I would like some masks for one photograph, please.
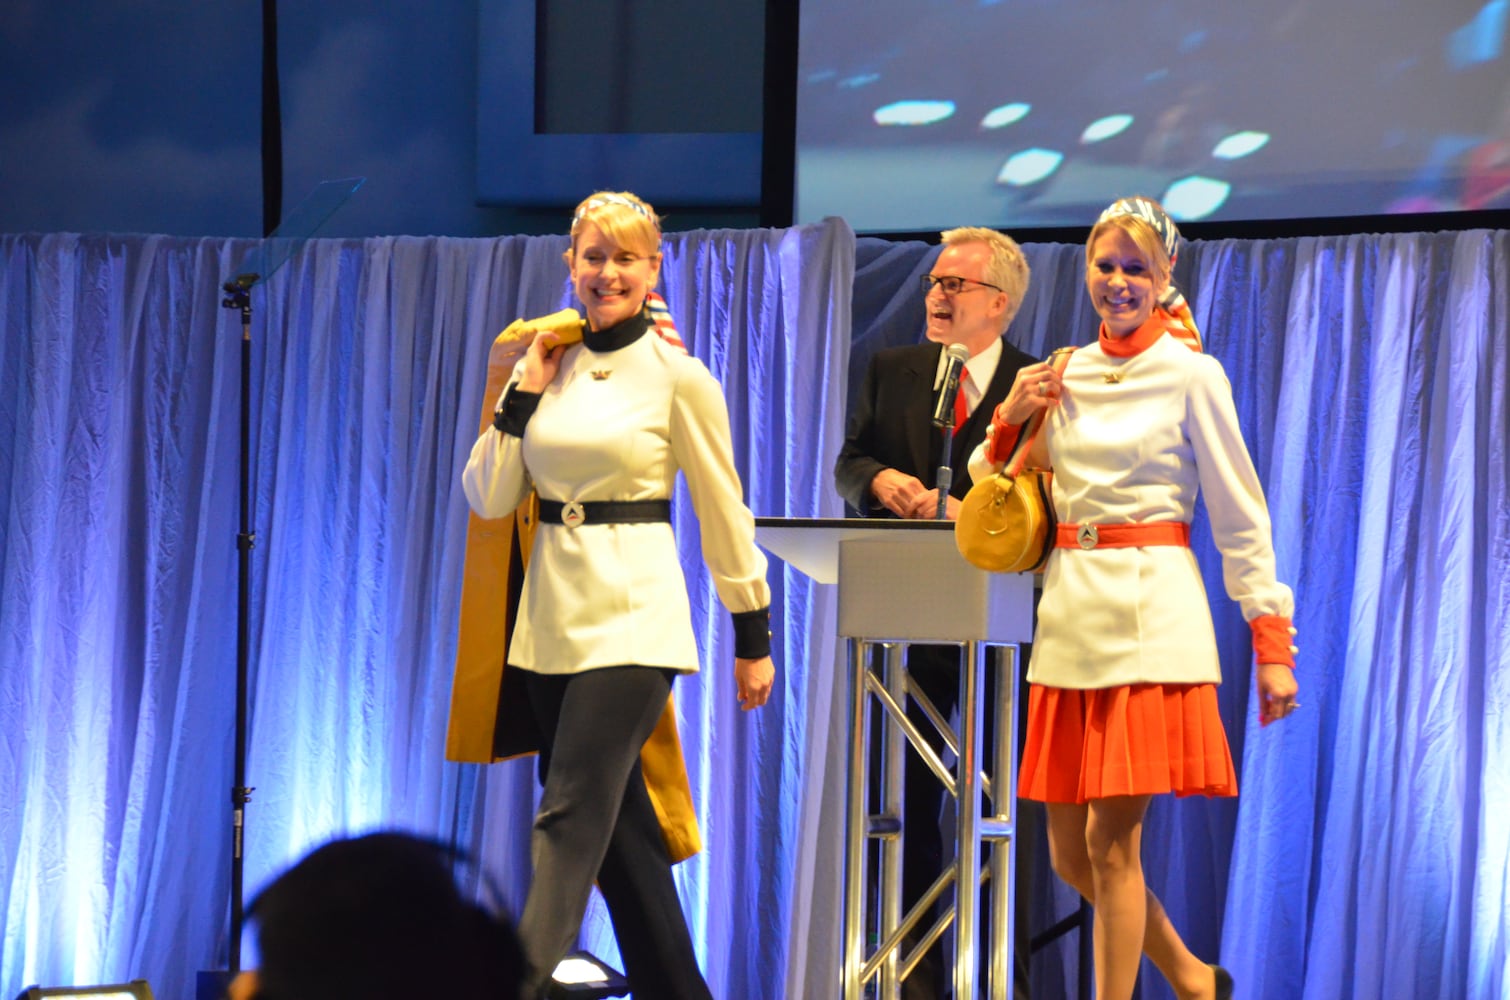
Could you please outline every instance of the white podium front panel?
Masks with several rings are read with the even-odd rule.
[[[875,641],[1024,643],[1032,641],[1033,575],[988,573],[971,566],[957,552],[952,522],[930,521],[756,518],[756,540],[780,559],[821,583],[839,583],[838,635]]]
[[[840,541],[838,631],[844,637],[917,642],[951,642],[1024,643],[1032,641],[1032,575],[987,573],[968,564],[958,552],[952,533],[898,533],[885,539],[861,538]]]

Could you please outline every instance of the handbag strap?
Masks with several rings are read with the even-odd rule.
[[[1013,452],[1005,464],[1001,474],[1014,477],[1021,473],[1032,447],[1042,427],[1048,411],[1047,407],[1039,410],[1032,416],[1020,435]],[[1047,362],[1056,374],[1062,374],[1068,363],[1069,357],[1076,348],[1072,346],[1058,348],[1052,352]]]

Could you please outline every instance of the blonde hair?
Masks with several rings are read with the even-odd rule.
[[[1110,229],[1114,228],[1122,231],[1133,241],[1147,262],[1157,282],[1167,284],[1171,278],[1172,263],[1164,238],[1152,224],[1140,216],[1131,214],[1117,214],[1104,217],[1093,226],[1085,245],[1086,271],[1090,273],[1094,266],[1093,255],[1095,242]]]
[[[653,256],[659,252],[661,233],[660,219],[649,204],[630,192],[599,191],[587,196],[577,207],[573,215],[570,231],[573,253],[576,246],[576,238],[585,224],[591,223],[619,246],[647,256]]]
[[[1020,247],[1014,240],[999,231],[983,227],[959,227],[941,232],[941,241],[945,247],[976,242],[986,244],[991,251],[986,270],[986,280],[1008,296],[1008,304],[1002,327],[1004,331],[1020,309],[1029,284],[1030,270]]]

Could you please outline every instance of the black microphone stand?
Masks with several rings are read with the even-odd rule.
[[[361,185],[365,178],[356,177],[322,182],[243,262],[241,272],[221,286],[226,295],[221,305],[239,312],[241,321],[239,427],[239,526],[236,539],[238,557],[237,632],[232,786],[231,791],[232,853],[230,875],[230,932],[228,944],[228,972],[200,972],[198,995],[220,996],[228,980],[240,971],[241,940],[245,923],[244,876],[246,833],[246,808],[254,789],[246,785],[248,730],[249,679],[251,660],[251,555],[257,539],[252,523],[251,445],[252,287],[266,281]]]
[[[250,289],[259,279],[259,274],[240,274],[222,286],[227,295],[222,303],[223,307],[239,310],[241,318],[239,429],[239,529],[237,534],[238,568],[237,619],[233,782],[231,792],[232,814],[231,913],[228,968],[231,973],[239,972],[241,939],[244,921],[243,885],[245,808],[254,789],[246,786],[247,709],[250,655],[249,614],[251,553],[256,541],[251,522],[250,470],[251,324]]]
[[[947,502],[952,485],[952,472],[951,461],[954,433],[954,425],[953,406],[951,402],[942,427],[942,449],[940,463],[936,477],[936,483],[938,494],[938,504],[934,520],[946,520]]]

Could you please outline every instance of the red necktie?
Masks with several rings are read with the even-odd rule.
[[[955,401],[954,424],[956,428],[962,427],[969,415],[968,403],[966,397],[966,383],[968,376],[968,367],[962,367],[960,377],[959,386]]]

